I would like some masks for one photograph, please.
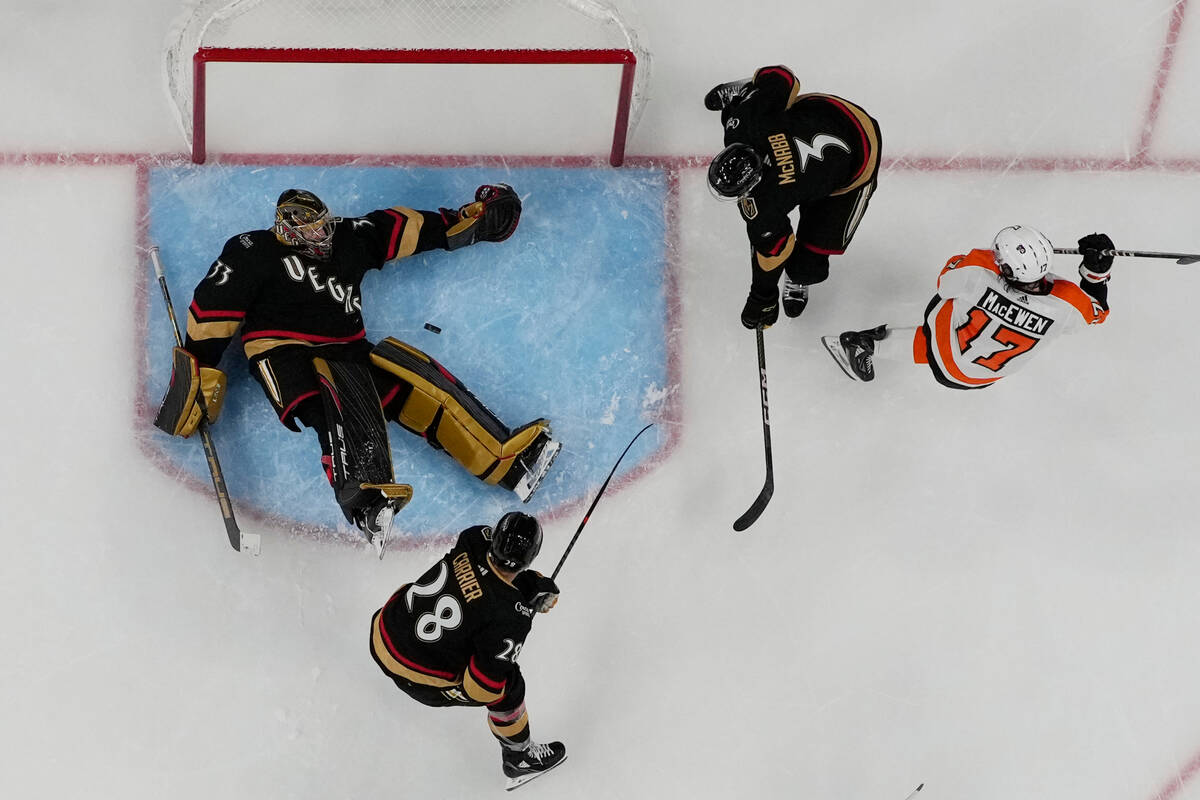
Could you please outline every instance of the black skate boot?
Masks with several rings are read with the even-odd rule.
[[[541,744],[530,741],[524,749],[511,749],[502,747],[502,767],[507,780],[506,790],[510,791],[518,787],[561,764],[567,758],[565,746],[560,742]]]
[[[709,91],[704,98],[705,108],[712,111],[718,111],[722,110],[735,101],[740,101],[746,98],[750,92],[748,79],[743,79],[720,84]]]
[[[542,426],[542,430],[526,449],[516,456],[516,462],[499,483],[517,494],[522,502],[528,502],[543,480],[561,448],[561,444],[550,437],[549,423],[543,419],[529,424]]]
[[[362,484],[362,490],[377,492],[379,496],[369,504],[355,510],[352,514],[354,524],[360,529],[376,551],[378,557],[382,559],[385,547],[390,536],[395,514],[408,503],[412,496],[411,486],[404,484]]]
[[[885,338],[887,334],[886,325],[881,325],[873,329],[862,331],[847,331],[837,337],[827,336],[822,338],[822,342],[843,371],[853,380],[866,382],[874,379],[873,359],[875,343]]]
[[[809,296],[809,286],[793,282],[790,278],[785,276],[782,291],[782,304],[785,315],[790,318],[796,318],[802,313],[808,304]]]

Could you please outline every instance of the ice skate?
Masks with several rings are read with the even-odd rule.
[[[793,282],[790,278],[785,276],[782,291],[782,304],[785,315],[790,318],[796,318],[803,312],[809,302],[809,286]]]
[[[876,342],[886,337],[886,326],[882,325],[873,329],[862,331],[851,331],[845,332],[836,337],[832,336],[822,337],[822,342],[839,366],[852,380],[866,382],[874,379],[873,358]]]
[[[522,501],[527,503],[542,482],[553,463],[562,444],[550,438],[548,424],[540,420],[543,429],[529,446],[516,457],[518,463],[513,465],[512,472],[517,476],[511,483],[506,480],[500,483],[515,492]]]
[[[553,742],[546,744],[531,742],[522,750],[503,748],[502,753],[502,767],[507,780],[506,790],[510,791],[516,788],[561,764],[566,758],[566,747],[560,742]]]
[[[411,500],[412,494],[411,486],[404,484],[363,484],[362,489],[378,489],[381,495],[377,501],[354,514],[355,523],[375,550],[378,558],[382,559],[392,528],[395,515]]]

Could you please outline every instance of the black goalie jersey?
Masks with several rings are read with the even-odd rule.
[[[451,551],[413,583],[401,587],[374,617],[373,650],[388,672],[417,684],[442,689],[461,687],[462,701],[483,704],[492,703],[502,698],[532,624],[533,610],[526,605],[521,591],[495,574],[487,560],[492,528],[478,525],[463,531]]]
[[[419,211],[395,206],[356,218],[336,219],[331,258],[321,261],[280,242],[271,230],[250,231],[231,238],[195,290],[188,316],[186,349],[207,365],[216,366],[228,343],[240,328],[247,357],[251,359],[281,345],[321,345],[356,342],[365,338],[359,290],[366,271],[381,268],[386,261],[446,246],[446,222],[439,212]]]

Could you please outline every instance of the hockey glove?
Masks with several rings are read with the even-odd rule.
[[[744,79],[721,84],[710,90],[704,98],[705,108],[711,111],[720,111],[745,99],[752,90],[751,81]]]
[[[482,241],[500,242],[510,237],[517,228],[522,210],[520,198],[511,187],[505,184],[479,186],[476,192],[474,201],[462,206],[456,211],[439,209],[448,223],[447,236],[447,250],[455,250]]]
[[[155,426],[168,433],[186,438],[192,435],[205,417],[206,410],[208,422],[215,422],[222,410],[226,392],[227,377],[221,370],[200,365],[196,357],[183,348],[175,347],[173,351],[173,370],[171,381],[154,422]]]
[[[1101,251],[1114,249],[1114,244],[1108,235],[1101,233],[1093,233],[1078,239],[1078,247],[1083,259],[1078,271],[1083,279],[1092,283],[1106,283],[1110,277],[1109,272],[1113,264],[1114,257],[1110,255],[1102,255]]]
[[[514,584],[523,594],[529,607],[540,613],[545,613],[552,609],[557,602],[560,590],[552,579],[534,570],[524,570],[515,577]]]
[[[770,295],[760,295],[756,289],[752,289],[741,314],[741,324],[748,329],[767,329],[777,321],[779,313],[778,290],[773,288]]]

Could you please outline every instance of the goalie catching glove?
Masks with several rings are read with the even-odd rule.
[[[173,349],[173,369],[171,381],[154,422],[155,426],[170,434],[187,438],[194,433],[203,419],[213,422],[217,419],[223,406],[226,392],[227,377],[221,370],[200,365],[195,356],[180,346]]]
[[[444,208],[440,210],[447,223],[447,250],[455,250],[482,241],[500,242],[510,237],[517,228],[522,208],[520,198],[511,187],[505,184],[482,185],[477,189],[474,201],[462,206],[456,211]]]

